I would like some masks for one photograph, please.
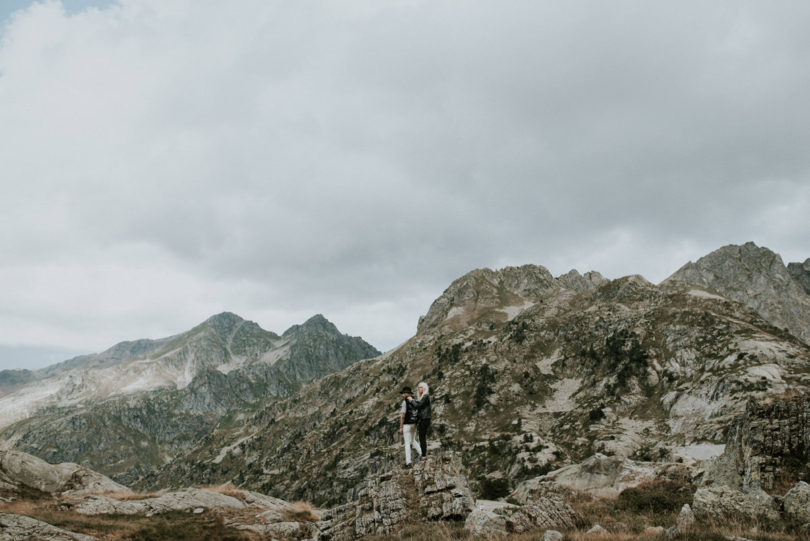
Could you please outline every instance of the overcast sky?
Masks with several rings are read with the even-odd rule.
[[[386,350],[414,335],[417,319],[453,280],[475,268],[536,263],[557,274],[595,269],[612,278],[637,273],[657,283],[684,264],[726,244],[752,240],[781,254],[786,262],[810,258],[810,3],[803,1],[457,1],[79,0],[36,3],[12,0],[0,12],[0,368],[48,365],[67,353],[100,351],[121,340],[178,334],[219,311],[230,310],[277,333],[320,312],[342,329]]]

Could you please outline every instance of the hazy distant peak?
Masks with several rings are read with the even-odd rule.
[[[336,326],[327,319],[321,314],[316,314],[308,319],[302,324],[293,325],[282,334],[283,338],[301,332],[323,331],[332,334],[340,334],[340,333]]]

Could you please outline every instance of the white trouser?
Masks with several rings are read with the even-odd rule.
[[[418,441],[416,424],[403,424],[403,436],[405,448],[405,464],[411,464],[411,444],[420,457],[423,455]]]

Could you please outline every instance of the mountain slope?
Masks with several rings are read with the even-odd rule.
[[[742,410],[747,400],[810,387],[810,347],[767,321],[747,306],[716,294],[713,290],[672,280],[656,287],[637,275],[609,281],[593,272],[581,277],[577,272],[554,278],[543,267],[531,265],[499,270],[476,270],[455,281],[431,306],[411,340],[386,355],[358,363],[309,385],[288,399],[271,404],[240,422],[219,428],[142,484],[155,488],[181,482],[233,482],[239,485],[324,505],[339,503],[354,496],[365,478],[390,469],[403,459],[397,439],[399,387],[422,380],[430,383],[434,413],[432,441],[441,448],[461,452],[475,491],[487,498],[503,495],[518,482],[597,453],[646,459],[687,457],[702,443],[722,444],[728,421]]]
[[[37,374],[35,380],[0,398],[0,407],[6,427],[0,434],[5,447],[13,447],[52,462],[79,462],[126,484],[130,484],[204,437],[220,420],[242,415],[262,402],[290,394],[304,384],[361,359],[379,355],[377,350],[359,338],[343,335],[320,314],[279,336],[233,314],[224,313],[212,317],[188,332],[161,340],[129,342],[117,345],[101,354],[73,360]]]

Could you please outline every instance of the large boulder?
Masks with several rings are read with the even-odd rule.
[[[29,454],[12,450],[0,451],[0,485],[7,487],[15,487],[24,486],[48,493],[71,493],[76,494],[110,492],[129,492],[128,488],[113,481],[105,476],[77,464],[69,463],[51,464]]]
[[[785,494],[783,504],[785,512],[789,517],[802,523],[810,523],[810,484],[802,481],[795,485]]]
[[[771,520],[778,520],[780,516],[775,502],[772,497],[760,489],[738,490],[728,486],[720,486],[700,487],[694,494],[692,509],[696,517],[704,520],[709,518],[722,520],[742,517],[752,519],[764,517]]]

